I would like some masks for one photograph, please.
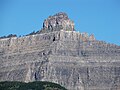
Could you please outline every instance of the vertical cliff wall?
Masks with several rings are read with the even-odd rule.
[[[120,82],[120,59],[120,47],[115,45],[105,43],[105,42],[94,40],[88,40],[91,38],[82,36],[83,35],[74,31],[60,31],[58,32],[54,32],[35,35],[18,38],[11,38],[1,39],[0,42],[0,74],[0,80],[3,81],[9,80],[12,81],[23,81],[28,82],[37,80],[46,81],[50,81],[58,83],[66,87],[71,90],[111,90],[109,89],[117,90],[113,88],[119,88]]]

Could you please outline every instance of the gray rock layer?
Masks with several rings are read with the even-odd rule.
[[[115,45],[106,43],[102,41],[99,41],[95,40],[93,36],[87,36],[86,34],[82,34],[74,31],[64,31],[60,30],[62,31],[56,31],[48,33],[45,33],[28,36],[17,38],[17,37],[2,39],[0,39],[0,81],[22,81],[26,82],[39,81],[49,81],[57,83],[65,87],[69,90],[120,90],[120,46]]]

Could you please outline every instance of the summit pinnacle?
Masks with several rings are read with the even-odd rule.
[[[59,12],[61,13],[58,13],[52,16],[50,16],[46,19],[44,21],[43,26],[43,30],[41,30],[41,32],[45,32],[58,31],[62,30],[65,31],[74,31],[74,22],[68,18],[67,14],[63,12]]]

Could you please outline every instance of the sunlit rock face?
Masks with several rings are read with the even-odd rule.
[[[46,19],[45,20],[43,24],[43,30],[40,32],[45,32],[58,31],[62,30],[67,31],[74,31],[74,25],[73,21],[69,19],[66,13],[61,12],[59,13],[58,13],[52,16],[50,16]]]
[[[74,28],[69,30],[66,29],[66,26],[63,25],[62,29],[56,30],[50,30],[47,24],[45,24],[40,34],[31,35],[22,37],[14,37],[10,38],[0,39],[0,81],[22,81],[26,82],[39,81],[49,81],[57,83],[65,87],[69,90],[120,90],[120,46],[119,46],[112,44],[107,43],[103,41],[99,41],[95,39],[94,35],[89,35],[86,33],[81,33],[74,31]],[[46,19],[47,20],[51,23],[52,27],[56,27],[56,22],[54,26],[52,22],[53,21]],[[60,16],[68,19],[67,15],[63,16],[64,15]],[[57,17],[61,15],[61,13],[57,16],[56,15],[52,17]],[[62,21],[59,22],[63,23]]]

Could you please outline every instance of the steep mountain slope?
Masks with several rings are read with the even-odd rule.
[[[17,37],[6,38],[4,39],[0,39],[0,81],[22,81],[26,82],[37,81],[48,81],[57,83],[65,87],[70,90],[120,90],[120,46],[115,45],[113,44],[109,44],[105,42],[96,40],[94,36],[95,35],[89,35],[86,33],[80,33],[75,31],[73,21],[71,21],[65,13],[59,13],[50,17],[44,21],[42,30],[41,30],[34,35],[30,35],[22,37],[17,38]]]

